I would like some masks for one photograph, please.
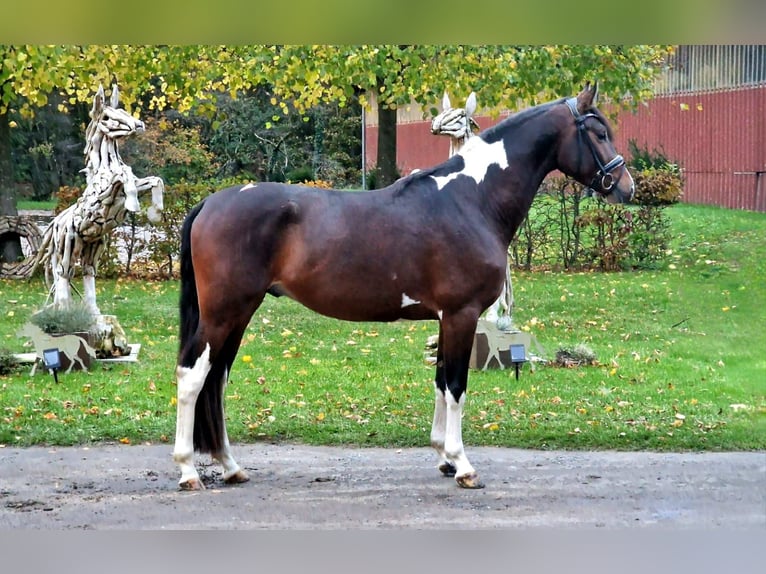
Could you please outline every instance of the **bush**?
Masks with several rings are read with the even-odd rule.
[[[49,334],[61,334],[85,332],[90,332],[95,326],[95,318],[90,309],[81,303],[74,303],[66,307],[48,306],[30,316],[30,322]]]
[[[515,265],[528,270],[536,267],[571,270],[596,268],[605,271],[656,268],[665,256],[668,240],[668,223],[662,205],[637,207],[611,204],[585,198],[582,185],[565,176],[545,179],[534,201],[529,215],[522,223],[510,247],[510,254]]]
[[[638,171],[631,172],[634,179],[636,192],[635,191],[634,203],[647,206],[671,205],[679,202],[683,194],[683,180],[679,169],[674,163],[660,168],[651,167]]]
[[[634,203],[641,205],[654,206],[675,204],[680,201],[683,193],[683,185],[682,170],[678,164],[668,159],[664,151],[655,149],[651,151],[645,148],[639,148],[634,139],[630,140],[628,144],[630,154],[632,158],[628,165],[634,180],[636,188]]]
[[[16,359],[11,351],[5,348],[0,348],[0,376],[8,375],[13,373],[20,369],[21,363]]]

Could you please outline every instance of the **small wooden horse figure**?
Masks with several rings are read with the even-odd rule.
[[[471,92],[467,99],[464,108],[452,108],[449,96],[445,91],[442,102],[442,112],[432,119],[431,130],[434,135],[447,135],[450,139],[449,158],[460,151],[479,126],[473,118],[477,105],[475,92]],[[514,304],[510,268],[508,267],[502,292],[495,302],[489,307],[485,313],[486,320],[494,322],[500,330],[509,330],[512,326],[512,313]]]
[[[439,457],[438,469],[466,489],[484,486],[464,451],[461,428],[472,345],[479,315],[498,297],[506,276],[508,245],[528,211],[542,179],[555,168],[590,187],[611,202],[630,201],[635,186],[622,157],[615,152],[607,120],[595,107],[597,88],[588,84],[579,95],[526,109],[471,138],[461,151],[442,164],[404,177],[390,186],[369,192],[347,192],[268,182],[230,187],[209,196],[189,212],[181,233],[180,344],[177,369],[177,416],[174,458],[181,468],[180,488],[203,489],[193,458],[195,450],[208,453],[222,464],[224,481],[235,484],[249,479],[233,457],[225,427],[223,393],[245,329],[267,293],[289,296],[320,314],[351,321],[438,320],[439,339],[435,378],[435,407],[430,439]]]
[[[105,102],[104,88],[99,86],[90,114],[91,121],[86,130],[86,166],[84,170],[87,184],[82,196],[72,205],[57,215],[45,232],[34,266],[45,264],[46,277],[54,294],[53,305],[66,306],[71,302],[71,284],[77,260],[82,264],[84,301],[95,315],[101,315],[96,303],[95,278],[99,258],[105,248],[109,233],[125,220],[126,211],[140,212],[138,196],[142,191],[151,190],[152,204],[146,213],[151,221],[158,221],[163,207],[164,182],[158,177],[137,178],[130,167],[123,162],[119,152],[119,139],[144,130],[144,124],[119,107],[119,90],[113,85],[109,106]]]

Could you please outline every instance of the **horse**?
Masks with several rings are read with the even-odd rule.
[[[611,127],[596,106],[598,85],[588,83],[577,96],[556,100],[515,113],[469,140],[465,148],[442,164],[409,175],[384,188],[365,192],[350,192],[268,182],[232,186],[209,195],[191,209],[182,225],[179,348],[176,368],[177,396],[176,428],[173,458],[180,470],[180,490],[205,489],[194,464],[194,452],[207,453],[222,465],[224,483],[233,484],[250,480],[233,456],[225,425],[223,394],[246,327],[266,295],[287,296],[322,315],[349,321],[438,320],[439,338],[434,380],[435,402],[430,441],[438,456],[437,469],[466,489],[485,486],[466,455],[462,438],[461,420],[466,398],[469,362],[478,317],[499,295],[506,277],[508,245],[526,214],[545,175],[557,169],[593,189],[595,195],[609,202],[629,202],[635,187],[624,160],[613,148]]]
[[[431,132],[435,135],[446,135],[450,138],[449,158],[460,151],[479,126],[473,117],[477,107],[476,95],[474,91],[467,97],[465,106],[461,108],[452,108],[450,99],[446,91],[442,100],[442,111],[431,120]],[[513,292],[509,265],[506,272],[506,279],[500,295],[484,314],[486,320],[495,323],[499,330],[510,330],[512,326]]]

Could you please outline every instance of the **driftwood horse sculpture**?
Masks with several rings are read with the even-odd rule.
[[[95,315],[100,315],[96,300],[95,280],[99,259],[105,247],[110,233],[124,221],[127,211],[140,212],[139,194],[151,189],[152,203],[146,213],[151,222],[159,221],[163,207],[164,182],[158,177],[152,176],[141,178],[135,176],[131,167],[124,163],[119,153],[119,140],[144,130],[144,123],[119,107],[119,90],[114,84],[109,102],[106,101],[103,86],[99,86],[90,113],[91,120],[86,130],[86,145],[84,151],[86,165],[84,169],[87,184],[82,196],[72,205],[57,215],[45,233],[33,267],[44,264],[46,279],[51,285],[54,305],[66,307],[71,303],[71,283],[78,260],[82,268],[85,303]]]
[[[469,95],[463,108],[453,108],[448,95],[445,91],[442,102],[442,112],[432,119],[431,130],[434,135],[441,135],[448,136],[450,141],[449,158],[458,153],[466,144],[473,135],[474,130],[479,130],[479,126],[473,118],[477,108],[476,96],[474,92]],[[506,279],[500,295],[484,314],[486,320],[495,323],[499,330],[509,330],[512,326],[513,294],[510,270],[508,265],[506,272]]]
[[[209,196],[189,212],[182,230],[181,259],[180,342],[177,375],[177,418],[174,458],[180,468],[181,489],[204,489],[194,463],[194,450],[208,453],[223,465],[223,479],[230,484],[249,480],[232,455],[226,431],[223,400],[224,389],[246,327],[267,293],[288,296],[321,314],[349,321],[438,320],[439,339],[435,378],[435,408],[430,440],[439,457],[438,469],[466,489],[484,486],[464,451],[461,428],[471,350],[479,315],[498,297],[506,276],[508,245],[526,215],[542,179],[555,168],[576,179],[610,201],[628,201],[635,186],[622,158],[614,149],[607,120],[594,106],[598,88],[588,85],[578,96],[533,107],[513,115],[475,137],[446,163],[410,175],[385,188],[367,192],[346,192],[275,183],[259,183],[227,188]]]

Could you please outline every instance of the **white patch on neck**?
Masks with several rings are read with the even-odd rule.
[[[419,304],[421,302],[410,298],[407,294],[403,293],[402,294],[402,300],[401,307],[404,308],[408,306],[415,305]]]
[[[257,185],[253,183],[249,183],[245,185],[240,189],[240,192],[250,189],[253,189],[257,187]]]
[[[465,166],[462,171],[454,172],[446,176],[430,176],[436,181],[438,189],[442,189],[451,181],[461,175],[465,175],[474,179],[477,185],[483,180],[490,166],[496,164],[502,169],[508,168],[508,163],[505,149],[502,139],[489,145],[480,137],[471,137],[457,155],[463,157]]]

